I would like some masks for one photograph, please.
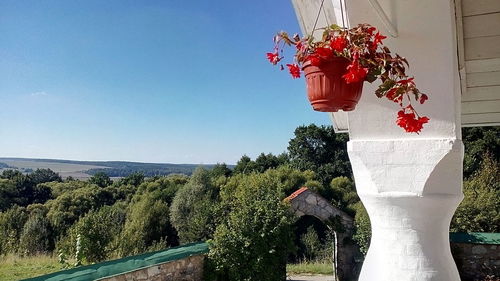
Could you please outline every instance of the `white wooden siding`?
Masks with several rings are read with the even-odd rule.
[[[462,26],[463,30],[459,28],[459,32],[463,32],[462,36],[464,47],[465,72],[465,90],[462,94],[462,126],[500,125],[500,0],[461,0],[462,16],[462,22],[457,24],[458,27]]]

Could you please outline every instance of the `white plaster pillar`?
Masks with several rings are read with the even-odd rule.
[[[449,223],[456,208],[462,199],[462,162],[463,148],[460,131],[460,88],[456,42],[454,0],[378,0],[400,35],[396,38],[388,37],[384,42],[390,49],[407,58],[410,64],[408,75],[414,76],[418,88],[429,95],[429,100],[423,105],[415,105],[419,114],[430,117],[430,121],[419,135],[406,133],[394,123],[399,106],[384,99],[377,99],[373,93],[377,85],[365,84],[362,98],[355,111],[349,113],[349,135],[348,150],[355,178],[358,193],[368,212],[372,225],[372,238],[370,247],[361,271],[359,281],[456,281],[460,280],[449,246]],[[347,1],[348,15],[351,26],[361,23],[369,23],[379,28],[382,34],[389,35],[369,1]]]

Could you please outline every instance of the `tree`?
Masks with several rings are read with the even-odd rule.
[[[6,179],[0,179],[0,212],[4,211],[8,209],[13,205],[20,202],[18,201],[19,193],[15,184],[10,180]]]
[[[20,237],[20,252],[26,255],[30,255],[45,254],[53,249],[53,240],[52,229],[49,221],[46,216],[46,211],[39,211],[43,209],[37,209],[39,210],[32,211],[28,219],[23,228],[22,233]]]
[[[218,163],[210,170],[211,177],[216,178],[220,177],[221,176],[230,177],[232,174],[232,170],[228,168],[226,164],[224,163]]]
[[[224,208],[229,210],[227,217],[217,226],[213,239],[210,243],[209,263],[214,265],[216,273],[230,280],[264,281],[285,280],[286,274],[286,259],[293,248],[292,227],[294,217],[288,204],[283,202],[284,194],[280,187],[280,180],[269,173],[260,174],[240,175],[237,190],[221,188]]]
[[[485,154],[479,170],[474,175],[464,182],[463,188],[464,198],[456,211],[451,224],[451,231],[456,232],[500,232],[500,164],[489,154]]]
[[[355,211],[354,204],[359,203],[359,198],[356,192],[355,187],[353,181],[346,177],[336,177],[331,181],[329,186],[322,186],[317,190],[319,194],[329,201],[334,205],[338,207],[351,215],[355,215]]]
[[[90,178],[88,179],[89,183],[94,184],[100,187],[106,187],[112,184],[112,181],[108,175],[104,172],[97,172]]]
[[[29,174],[29,177],[35,185],[42,183],[57,181],[58,182],[62,182],[62,179],[58,173],[56,173],[50,169],[38,169],[33,172],[33,173]]]
[[[359,202],[355,204],[356,213],[355,218],[355,233],[353,236],[353,240],[356,241],[360,248],[360,250],[365,256],[367,252],[370,244],[371,234],[371,224],[370,219],[367,212],[362,203],[363,202]]]
[[[251,158],[246,155],[243,155],[234,168],[233,172],[236,174],[242,173],[244,174],[253,172],[255,169],[255,162],[251,160]]]
[[[19,239],[23,230],[24,225],[28,219],[28,214],[25,207],[14,206],[4,212],[0,212],[0,254],[14,253],[18,251],[19,245]]]
[[[352,172],[348,157],[346,145],[348,138],[346,134],[336,134],[331,126],[323,126],[319,127],[313,124],[306,126],[300,126],[294,131],[295,137],[289,141],[288,151],[292,166],[301,170],[311,170],[317,173],[318,177],[323,184],[328,185],[333,178],[341,176],[352,177]]]
[[[76,253],[76,246],[78,237],[80,245],[79,254],[82,259],[82,262],[91,263],[99,262],[111,257],[121,240],[119,237],[124,225],[126,216],[126,205],[119,203],[112,206],[105,206],[97,210],[92,210],[80,219],[70,229],[67,236],[58,244],[58,249],[68,255],[74,256]]]
[[[462,138],[465,146],[464,161],[464,178],[467,179],[480,169],[482,158],[485,153],[490,154],[495,161],[500,162],[500,126],[494,127],[470,127],[462,128]]]
[[[47,216],[56,231],[58,236],[65,234],[67,229],[81,217],[91,210],[100,208],[105,205],[111,205],[114,203],[113,196],[110,191],[93,185],[91,185],[64,193],[55,199],[47,202],[46,205],[49,210]]]
[[[279,158],[270,153],[268,154],[261,153],[256,159],[255,162],[256,166],[255,170],[260,173],[267,171],[269,169],[273,169],[285,163],[281,163]]]
[[[189,182],[179,190],[173,200],[170,210],[170,220],[178,233],[181,243],[201,241],[211,238],[214,231],[215,223],[215,211],[217,203],[217,191],[211,182],[210,173],[206,170],[202,168],[197,168],[193,174]]]
[[[145,177],[143,173],[141,172],[134,172],[126,177],[121,179],[120,184],[123,185],[132,185],[136,187],[137,187],[142,183],[144,182]]]
[[[171,228],[169,220],[169,206],[160,200],[155,200],[151,193],[146,193],[139,196],[136,201],[129,206],[128,214],[120,240],[120,255],[124,256],[132,254],[136,254],[144,252],[150,247],[154,245],[161,248],[167,248],[166,242],[168,233]]]

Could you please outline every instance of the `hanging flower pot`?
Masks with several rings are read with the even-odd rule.
[[[361,96],[363,81],[356,82],[348,84],[343,77],[350,62],[346,59],[342,57],[336,57],[317,66],[312,65],[310,61],[306,61],[302,67],[306,81],[308,98],[314,110],[322,112],[337,112],[338,110],[349,111],[354,110]]]
[[[294,62],[286,65],[293,78],[299,78],[303,70],[306,79],[308,96],[314,110],[325,112],[335,112],[339,110],[349,111],[354,110],[360,97],[364,80],[371,83],[377,80],[381,82],[375,92],[376,97],[385,98],[399,105],[401,109],[397,113],[396,124],[408,132],[420,133],[422,126],[430,120],[425,116],[419,116],[412,103],[413,100],[423,104],[429,97],[418,90],[413,79],[406,74],[406,69],[409,65],[405,58],[391,52],[382,42],[386,37],[380,34],[375,27],[365,24],[360,24],[350,29],[334,25],[323,28],[324,32],[321,39],[316,41],[311,35],[301,38],[297,35],[290,36],[285,32],[279,32],[274,38],[275,45],[274,52],[266,54],[268,59],[273,65],[279,64],[283,58],[283,46],[295,46]],[[285,66],[281,65],[282,71]]]

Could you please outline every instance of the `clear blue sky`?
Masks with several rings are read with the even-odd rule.
[[[299,29],[290,0],[231,1],[227,0],[109,1],[96,0],[66,1],[33,1],[3,0],[0,4],[0,157],[23,157],[89,160],[117,160],[180,163],[234,163],[244,154],[254,157],[263,152],[281,153],[285,150],[295,128],[304,124],[331,124],[326,114],[312,111],[306,99],[304,79],[293,80],[285,71],[280,71],[266,61],[265,53],[273,49],[272,37],[276,31],[283,29],[293,33]]]

